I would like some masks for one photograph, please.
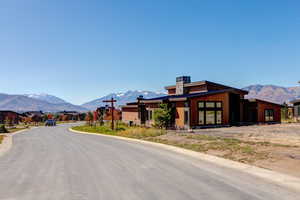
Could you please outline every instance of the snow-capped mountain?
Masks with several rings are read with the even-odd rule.
[[[28,96],[27,97],[36,99],[48,102],[49,103],[56,104],[60,104],[69,103],[64,100],[55,96],[44,93],[39,93],[41,94],[24,94],[24,96]]]
[[[16,95],[4,94],[0,93],[0,110],[11,110],[19,112],[30,111],[41,111],[39,110],[46,112],[54,112],[67,110],[68,111],[75,111],[84,112],[88,110],[86,108],[68,103],[63,100],[57,100],[61,98],[54,98],[54,96],[50,95],[43,95],[44,97],[42,98],[47,98],[47,101],[40,98],[39,97],[41,96],[35,95]],[[52,103],[48,102],[50,101],[54,102]],[[59,103],[59,102],[63,102],[64,103]]]
[[[160,92],[144,91],[137,90],[133,91],[130,90],[126,92],[112,93],[103,97],[99,98],[83,104],[81,106],[86,108],[90,110],[95,110],[97,107],[102,106],[107,104],[103,103],[103,100],[107,100],[113,98],[117,100],[116,105],[117,106],[125,105],[127,103],[136,101],[137,97],[141,96],[141,95],[145,98],[153,98],[165,95],[167,94],[165,93]]]

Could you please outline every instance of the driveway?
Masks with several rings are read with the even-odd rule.
[[[65,124],[54,127],[40,127],[13,136],[13,148],[0,158],[0,200],[162,200],[193,200],[249,200],[264,199],[271,200],[298,199],[300,195],[276,185],[245,173],[222,167],[173,152],[155,147],[150,145],[93,135],[76,134],[68,131],[69,125]]]

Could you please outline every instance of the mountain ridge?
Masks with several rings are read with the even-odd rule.
[[[117,100],[116,107],[120,107],[121,105],[125,105],[126,103],[136,101],[136,98],[141,95],[145,98],[153,98],[161,96],[168,95],[163,92],[156,92],[144,90],[127,90],[129,91],[112,93],[109,94],[79,105],[75,105],[68,102],[56,96],[44,93],[36,94],[8,94],[0,93],[0,110],[12,110],[20,112],[25,111],[41,110],[45,112],[54,112],[67,110],[69,111],[73,110],[74,111],[85,112],[89,110],[94,110],[98,107],[106,105],[107,104],[102,101],[113,98]],[[265,85],[259,84],[256,84],[245,87],[241,89],[246,90],[250,93],[245,98],[255,98],[264,100],[280,104],[299,98],[300,98],[300,86],[289,87],[285,87],[269,84]]]
[[[166,93],[161,92],[157,92],[142,90],[129,90],[125,92],[123,92],[111,93],[107,95],[106,95],[80,105],[88,109],[92,109],[93,110],[97,108],[98,107],[106,105],[106,103],[104,103],[101,101],[113,98],[117,100],[116,105],[118,107],[122,105],[125,105],[126,103],[135,101],[137,100],[135,99],[141,95],[145,98],[154,98],[160,96],[166,95]]]
[[[17,112],[34,111],[54,112],[62,111],[67,110],[71,110],[76,111],[83,112],[87,111],[87,109],[83,107],[71,104],[72,103],[60,103],[58,104],[50,103],[46,101],[34,98],[31,98],[25,95],[15,95],[0,93],[0,110],[12,110]]]
[[[257,84],[253,85],[251,85],[243,88],[241,89],[246,90],[250,93],[245,97],[248,98],[256,98],[280,104],[287,103],[288,103],[293,100],[296,99],[300,98],[300,87],[298,86],[290,87],[286,87],[269,84],[265,85]]]

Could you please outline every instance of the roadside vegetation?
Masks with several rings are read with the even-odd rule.
[[[6,135],[0,135],[0,144],[1,144],[5,136]]]
[[[86,125],[78,126],[71,128],[74,130],[92,133],[97,133],[102,134],[119,136],[131,138],[142,139],[146,139],[152,137],[160,136],[161,135],[166,134],[166,131],[162,129],[139,127],[133,126],[135,127],[130,127],[120,123],[117,123],[117,126],[115,130],[110,129],[110,123],[103,123],[105,124],[101,126],[99,125]]]
[[[277,171],[300,177],[300,172],[298,167],[300,164],[300,125],[292,124],[265,126],[260,126],[238,127],[211,129],[195,130],[193,133],[181,131],[167,130],[170,110],[168,107],[162,106],[154,114],[155,128],[150,128],[135,126],[129,126],[120,122],[116,122],[115,127],[115,131],[111,129],[110,122],[103,122],[103,120],[93,120],[100,118],[96,118],[91,114],[87,115],[86,124],[81,126],[73,127],[74,130],[87,132],[126,137],[170,145],[223,158]]]
[[[221,157],[239,162],[251,164],[258,161],[272,158],[272,150],[286,148],[298,148],[297,146],[271,143],[272,142],[262,142],[246,141],[229,137],[214,136],[190,133],[177,133],[174,131],[168,131],[164,129],[140,127],[136,126],[130,127],[122,123],[116,123],[117,127],[114,131],[110,127],[110,123],[104,123],[104,125],[91,125],[88,122],[88,124],[71,128],[74,130],[92,133],[95,133],[133,138],[170,145],[187,149],[192,150],[197,152],[201,152]]]

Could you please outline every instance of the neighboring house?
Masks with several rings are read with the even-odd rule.
[[[18,113],[13,111],[3,110],[5,111],[0,111],[0,124],[2,124],[9,123],[6,121],[10,121],[8,122],[14,124],[18,124],[21,118],[21,115]]]
[[[55,113],[58,114],[61,118],[61,119],[65,121],[72,120],[79,120],[80,118],[80,113],[76,111],[63,111]]]
[[[122,111],[122,121],[127,124],[132,125],[140,125],[140,121],[138,113],[138,103],[136,102],[132,102],[134,103],[127,103],[127,105],[121,107]]]
[[[178,129],[195,128],[216,127],[220,126],[239,125],[253,123],[279,123],[281,120],[281,105],[256,99],[246,99],[243,97],[249,93],[243,90],[215,83],[207,81],[192,82],[189,76],[183,76],[176,78],[176,85],[168,86],[164,88],[168,91],[168,95],[150,99],[139,99],[138,102],[132,103],[122,107],[123,117],[123,121],[127,123],[131,121],[136,121],[136,124],[144,124],[148,126],[153,125],[154,122],[153,117],[154,110],[158,108],[160,103],[166,103],[173,108],[173,118],[170,126]],[[133,120],[137,117],[138,115],[138,120]]]
[[[25,117],[32,118],[30,119],[34,122],[41,122],[43,119],[44,113],[41,111],[26,111],[28,112],[24,112],[23,114]]]
[[[289,102],[293,105],[294,117],[298,122],[300,119],[300,99],[299,99]]]
[[[121,120],[122,118],[122,114],[121,110],[114,108],[113,112],[114,116],[114,120]],[[106,108],[106,110],[104,116],[104,120],[111,120],[112,118],[112,111],[111,107],[110,107]]]

